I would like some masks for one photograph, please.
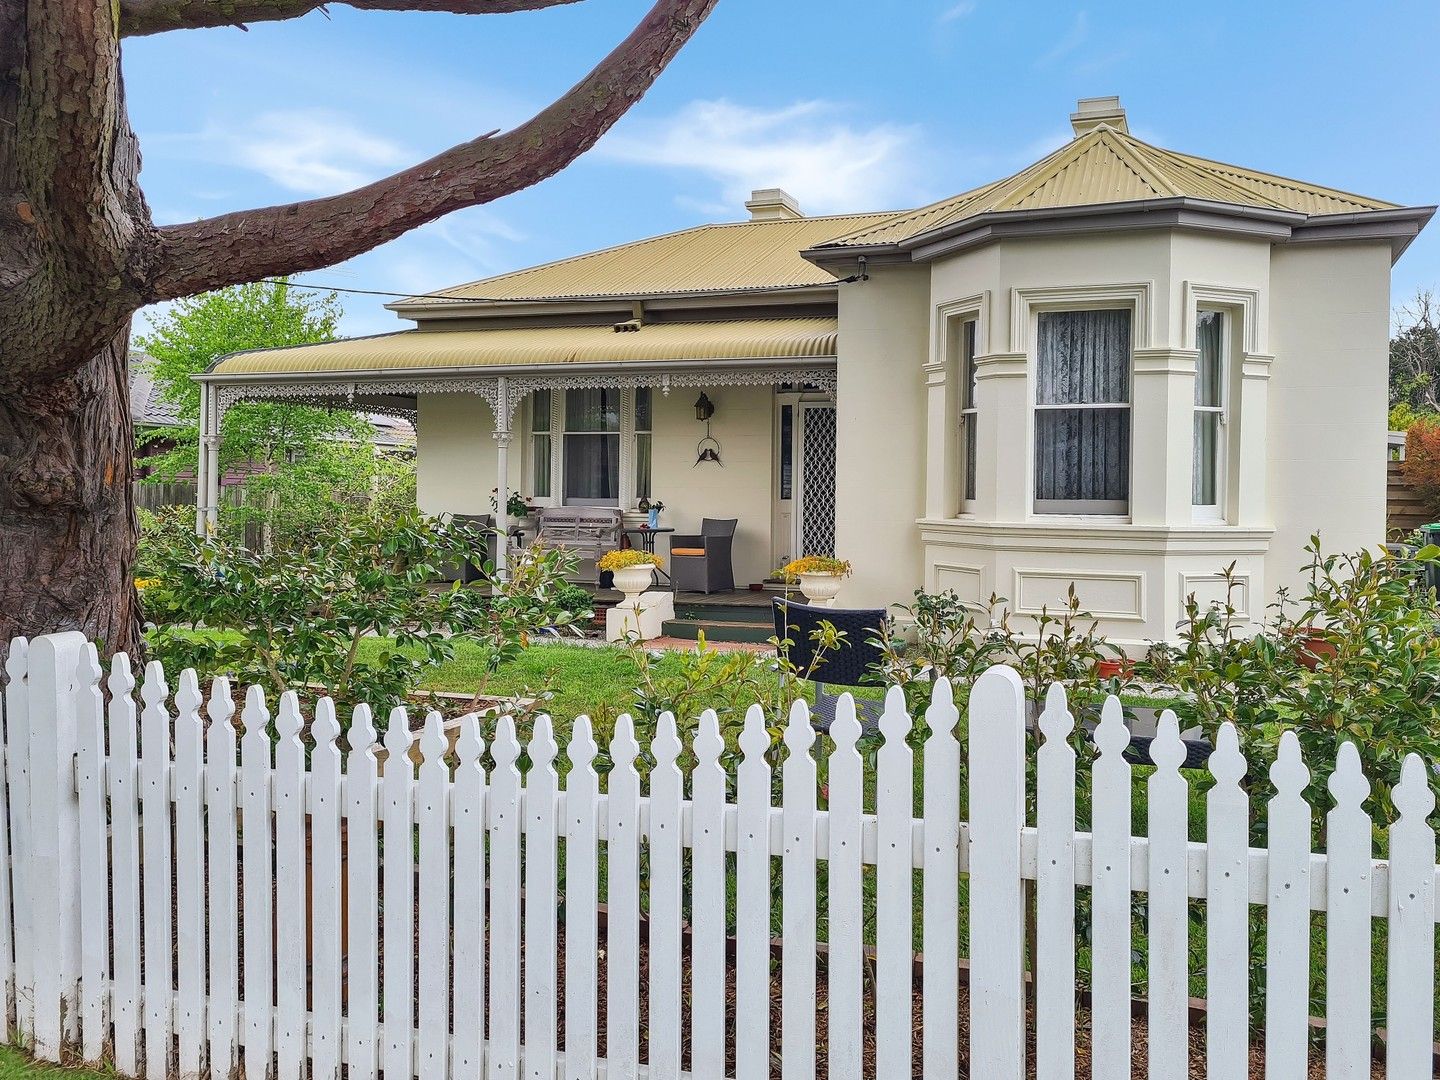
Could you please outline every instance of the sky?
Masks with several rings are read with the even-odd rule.
[[[595,148],[557,176],[502,200],[451,215],[338,266],[302,275],[300,281],[397,292],[427,291],[708,221],[742,220],[751,188],[783,186],[812,214],[909,208],[1015,172],[1071,138],[1068,117],[1079,97],[1120,94],[1132,133],[1159,145],[1410,205],[1440,204],[1440,5],[1433,0],[1173,3],[1079,5],[1015,0],[719,0],[716,11],[643,99]],[[623,38],[649,7],[647,0],[586,0],[548,11],[490,16],[360,12],[340,5],[287,22],[165,34],[125,42],[124,69],[133,126],[141,139],[144,183],[156,221],[164,224],[344,191],[490,130],[510,128],[561,94]],[[1440,284],[1439,218],[1394,267],[1393,302]],[[405,328],[378,297],[343,296],[345,335]]]

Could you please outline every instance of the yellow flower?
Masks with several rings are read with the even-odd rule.
[[[155,578],[137,578],[134,582],[135,588],[140,591],[162,584],[161,579]]]

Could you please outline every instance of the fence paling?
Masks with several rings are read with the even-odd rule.
[[[778,805],[772,805],[771,743],[762,711],[747,715],[735,800],[728,802],[717,718],[700,719],[689,802],[673,720],[662,719],[648,748],[655,764],[643,795],[633,722],[617,723],[607,793],[600,793],[589,721],[577,721],[566,751],[573,767],[562,787],[548,718],[535,726],[524,778],[513,720],[500,721],[487,778],[477,721],[463,721],[453,777],[438,716],[427,716],[418,781],[411,763],[409,717],[397,709],[385,736],[390,767],[378,775],[369,710],[357,708],[343,771],[332,704],[318,703],[308,768],[294,695],[281,696],[272,746],[263,693],[247,692],[238,760],[229,684],[216,680],[203,729],[199,683],[183,673],[171,712],[164,673],[150,665],[139,718],[128,660],[114,659],[105,710],[93,653],[76,636],[11,647],[5,701],[6,832],[0,829],[0,884],[13,898],[0,958],[14,973],[14,1017],[46,1057],[72,1039],[89,1055],[112,1038],[117,1066],[146,1074],[227,1075],[239,1059],[251,1075],[373,1076],[505,1078],[679,1077],[688,1019],[691,1076],[721,1078],[732,1050],[736,1077],[770,1077],[772,858],[781,862],[780,1075],[807,1079],[815,1070],[817,881],[827,885],[828,1071],[837,1080],[861,1076],[867,997],[875,1015],[877,1076],[910,1069],[912,887],[920,871],[925,1075],[953,1075],[957,1059],[958,877],[969,875],[971,1074],[1015,1078],[1024,1074],[1021,882],[1037,881],[1037,1063],[1044,1076],[1069,1076],[1074,1063],[1074,885],[1089,882],[1095,922],[1091,1038],[1095,1077],[1129,1074],[1131,898],[1146,893],[1151,1075],[1185,1076],[1188,1060],[1186,904],[1206,900],[1211,1077],[1246,1076],[1250,909],[1269,911],[1265,1030],[1268,1077],[1302,1076],[1308,1062],[1309,912],[1327,912],[1327,1065],[1335,1078],[1370,1074],[1369,968],[1371,919],[1387,920],[1387,1070],[1397,1080],[1431,1075],[1437,875],[1431,794],[1419,758],[1406,761],[1387,862],[1371,861],[1366,784],[1351,746],[1338,754],[1325,853],[1311,852],[1306,770],[1292,736],[1272,770],[1268,849],[1250,849],[1245,769],[1232,729],[1220,733],[1204,843],[1188,842],[1177,723],[1166,715],[1152,750],[1148,839],[1130,835],[1131,775],[1117,702],[1104,706],[1091,833],[1075,831],[1073,721],[1057,689],[1041,714],[1036,826],[1025,825],[1024,697],[1013,672],[987,673],[969,696],[970,822],[959,821],[957,712],[942,681],[928,711],[923,816],[913,817],[910,719],[896,690],[887,699],[871,814],[852,703],[840,701],[827,768],[829,810],[817,810],[815,739],[803,704],[788,717]],[[874,867],[877,900],[876,987],[863,983],[862,868]],[[725,1024],[727,860],[734,852],[736,1031]],[[688,1015],[680,999],[686,851],[690,867],[691,995]],[[564,903],[565,1048],[558,1047],[557,906]],[[648,906],[649,983],[639,983],[642,898]],[[608,906],[605,939],[596,932],[602,844]],[[641,1066],[640,1003],[648,1004],[648,1064]],[[597,1019],[607,1026],[606,1060],[597,1055]]]

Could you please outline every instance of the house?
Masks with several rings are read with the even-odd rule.
[[[1328,547],[1352,549],[1384,539],[1385,471],[1377,446],[1385,431],[1390,267],[1434,213],[1154,147],[1131,135],[1118,98],[1081,100],[1068,144],[1016,174],[917,210],[808,218],[782,190],[755,191],[748,221],[700,226],[397,302],[391,308],[416,326],[389,335],[226,357],[202,376],[210,433],[231,402],[255,398],[310,400],[417,417],[420,506],[430,512],[488,512],[491,489],[519,490],[541,505],[600,504],[632,509],[643,496],[665,501],[666,523],[691,532],[703,517],[738,518],[733,567],[742,589],[793,555],[834,552],[855,565],[839,601],[848,606],[905,603],[915,588],[951,589],[976,604],[997,593],[1020,618],[1060,605],[1071,583],[1112,639],[1134,643],[1172,635],[1186,596],[1220,597],[1223,568],[1234,562],[1239,606],[1257,619],[1275,587],[1292,582],[1307,537],[1319,531]]]

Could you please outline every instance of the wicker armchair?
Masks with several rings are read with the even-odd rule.
[[[735,587],[732,559],[733,540],[739,519],[713,519],[705,518],[699,534],[673,534],[670,540],[670,572],[675,591],[711,593],[732,591]]]
[[[839,696],[828,688],[866,686],[881,658],[881,642],[889,629],[885,609],[849,609],[827,608],[802,604],[776,597],[772,602],[777,652],[802,674],[809,672],[816,691],[814,714],[817,727],[826,731],[833,720]],[[874,732],[884,703],[877,699],[856,699],[857,715],[867,733]],[[837,648],[826,650],[816,662],[817,643],[811,636],[820,629],[823,620],[845,635]]]

